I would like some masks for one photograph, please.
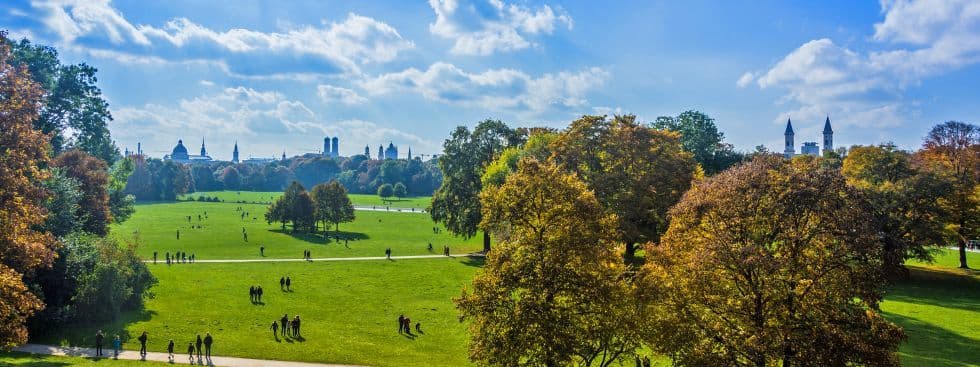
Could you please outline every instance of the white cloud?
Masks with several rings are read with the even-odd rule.
[[[317,88],[317,93],[321,100],[329,103],[334,102],[338,102],[349,105],[355,105],[367,102],[367,98],[360,95],[355,91],[351,89],[329,85],[319,85]]]
[[[215,83],[209,80],[202,80],[198,83],[201,85],[205,87],[212,87],[216,84]]]
[[[836,123],[866,127],[898,126],[908,121],[908,117],[917,114],[916,101],[906,101],[904,97],[905,90],[927,78],[980,62],[980,3],[970,0],[927,1],[882,0],[883,21],[876,24],[872,40],[879,51],[861,52],[841,46],[826,38],[809,41],[787,55],[764,73],[744,73],[735,84],[741,88],[754,82],[762,89],[773,88],[787,92],[779,103],[787,104],[790,109],[780,114],[774,121],[782,123],[790,116],[796,119],[820,119],[829,113]]]
[[[595,67],[576,72],[563,71],[556,74],[548,73],[536,78],[514,69],[493,69],[478,73],[469,73],[449,63],[437,62],[424,71],[412,68],[399,72],[385,74],[361,82],[361,88],[373,94],[386,94],[398,91],[415,91],[427,99],[445,103],[482,108],[493,111],[510,110],[538,113],[554,108],[584,107],[587,103],[586,93],[602,85],[609,76],[608,71]]]
[[[406,40],[390,25],[371,18],[351,13],[341,22],[324,22],[319,26],[300,26],[281,32],[267,32],[238,28],[214,30],[185,18],[174,18],[161,27],[146,24],[134,25],[106,0],[89,1],[77,0],[40,0],[31,4],[43,13],[40,17],[48,29],[59,37],[60,41],[64,44],[134,55],[159,57],[167,60],[180,59],[201,59],[221,61],[236,68],[250,68],[236,71],[243,74],[262,74],[269,67],[324,70],[359,73],[361,65],[388,62],[395,59],[399,53],[414,47],[413,43]],[[249,57],[248,65],[226,62],[234,57]]]
[[[526,37],[544,34],[552,34],[557,26],[564,24],[570,30],[573,26],[573,19],[561,9],[555,10],[547,4],[535,9],[513,4],[507,4],[500,0],[489,0],[485,3],[481,2],[461,3],[456,0],[429,0],[430,5],[436,15],[436,20],[429,25],[430,32],[438,36],[454,40],[454,45],[450,53],[465,55],[488,55],[498,52],[509,52],[528,48],[535,44]]]

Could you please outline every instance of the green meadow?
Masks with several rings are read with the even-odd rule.
[[[53,335],[32,335],[32,342],[65,345],[91,345],[96,328],[124,337],[126,349],[138,349],[134,337],[145,330],[150,334],[149,350],[162,351],[170,338],[182,346],[199,333],[211,332],[215,338],[214,354],[239,357],[386,366],[468,366],[466,325],[459,322],[452,300],[482,267],[482,259],[459,256],[428,259],[233,263],[163,264],[163,252],[181,250],[196,254],[199,259],[259,259],[258,246],[266,246],[266,258],[298,258],[306,248],[316,257],[382,256],[384,248],[392,248],[395,255],[428,254],[427,243],[432,242],[438,255],[446,243],[457,253],[481,250],[480,237],[464,240],[442,231],[437,234],[427,214],[357,210],[357,221],[340,225],[341,236],[348,238],[347,245],[330,237],[283,232],[278,223],[269,224],[260,218],[267,205],[226,203],[183,202],[140,204],[131,220],[112,228],[113,235],[125,239],[138,235],[143,245],[138,251],[149,259],[156,250],[160,261],[149,268],[159,280],[143,311],[131,312],[112,324],[70,326]],[[910,263],[910,277],[892,287],[881,306],[886,317],[904,327],[910,339],[899,350],[904,366],[980,366],[980,273],[956,269],[956,251],[943,250],[932,264]],[[82,358],[34,357],[16,353],[0,354],[0,366],[113,366],[148,365],[142,362],[110,361],[93,362]],[[269,325],[284,314],[302,317],[302,338],[274,338]],[[397,318],[401,313],[420,323],[425,333],[410,337],[397,333]],[[265,292],[262,304],[249,302],[248,287],[260,284]],[[288,275],[293,282],[292,292],[280,291],[277,280]],[[980,254],[970,253],[970,263],[980,267]],[[242,219],[239,207],[257,219]],[[242,227],[249,234],[248,243],[243,240]],[[176,229],[181,230],[181,240],[176,240]]]
[[[355,206],[366,207],[401,209],[415,209],[417,212],[425,209],[431,204],[431,197],[419,197],[391,198],[391,200],[382,200],[378,195],[360,194],[350,194],[351,201]],[[181,195],[178,200],[196,200],[200,197],[215,197],[226,203],[257,203],[266,204],[270,203],[283,194],[280,192],[262,192],[240,191],[218,191],[214,192],[200,192]]]

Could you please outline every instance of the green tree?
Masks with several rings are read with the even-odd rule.
[[[60,64],[56,49],[46,46],[34,45],[25,39],[18,42],[10,42],[5,39],[3,43],[8,43],[13,47],[13,63],[26,65],[32,77],[45,91],[40,116],[34,121],[35,126],[50,137],[52,146],[56,154],[73,148],[82,150],[112,165],[121,155],[111,139],[107,125],[112,119],[108,105],[97,85],[97,69],[86,64],[68,65]]]
[[[407,195],[407,189],[406,187],[403,183],[399,182],[393,185],[392,195],[400,199],[406,197]]]
[[[294,231],[315,232],[315,216],[316,212],[314,203],[309,193],[305,191],[302,191],[295,197],[295,201],[290,205],[292,210],[290,215],[292,219]]]
[[[394,194],[394,190],[392,184],[384,184],[379,186],[377,192],[378,196],[381,197],[382,201],[384,202],[390,199]]]
[[[44,181],[44,186],[50,194],[45,203],[45,208],[48,214],[43,226],[44,231],[52,234],[58,238],[81,229],[81,224],[87,220],[79,216],[85,213],[80,206],[84,197],[78,181],[66,175],[58,168],[53,168],[50,178]]]
[[[500,243],[488,255],[486,265],[473,281],[472,291],[466,290],[455,300],[463,321],[470,322],[470,358],[482,366],[561,366],[574,362],[582,366],[611,366],[631,355],[637,346],[636,326],[630,323],[636,319],[629,287],[623,279],[625,267],[614,244],[615,216],[604,212],[599,203],[584,183],[550,163],[542,163],[526,157],[502,185],[488,187],[481,195],[483,218],[481,228],[499,235]]]
[[[355,218],[355,212],[347,191],[337,180],[333,180],[326,184],[319,184],[313,187],[312,192],[312,198],[314,202],[315,212],[315,216],[318,221],[324,222],[324,229],[325,233],[327,229],[326,223],[331,223],[335,224],[335,229],[339,234],[339,223],[346,222],[352,222]]]
[[[671,225],[659,245],[646,247],[651,253],[643,269],[641,280],[649,324],[646,342],[672,357],[676,366],[841,366],[850,365],[899,366],[897,347],[906,338],[901,328],[884,319],[877,310],[887,285],[882,263],[884,249],[860,193],[847,185],[838,170],[820,170],[817,159],[785,160],[780,155],[763,156],[697,183],[671,211]]]
[[[696,163],[688,152],[683,150],[678,133],[654,129],[638,124],[632,114],[609,119],[599,116],[585,116],[575,121],[555,139],[551,146],[552,157],[562,168],[576,173],[587,183],[607,212],[616,214],[618,221],[618,240],[626,245],[625,258],[633,261],[637,245],[651,241],[656,243],[667,227],[668,221],[667,212],[690,186],[696,171]]]
[[[121,223],[128,219],[135,211],[135,196],[125,193],[125,188],[129,178],[135,168],[134,158],[126,157],[117,161],[109,170],[109,178],[108,191],[110,211],[112,219],[115,223]]]
[[[902,265],[909,257],[927,261],[932,259],[930,250],[945,243],[943,222],[934,219],[942,216],[943,209],[939,202],[951,188],[948,182],[927,171],[921,169],[914,164],[910,153],[896,149],[891,143],[875,146],[854,146],[843,160],[841,172],[846,177],[848,184],[862,192],[870,205],[877,231],[881,233],[884,246],[884,264],[888,273],[895,275],[903,270]]]
[[[980,126],[962,122],[950,121],[933,127],[927,135],[919,155],[925,167],[948,180],[953,185],[948,195],[939,202],[945,207],[946,214],[941,219],[949,229],[951,240],[959,246],[960,268],[968,268],[966,253],[966,244],[969,239],[980,237]]]
[[[454,234],[468,238],[476,235],[482,218],[479,195],[482,189],[481,179],[487,166],[507,147],[522,145],[525,135],[497,120],[486,120],[479,123],[471,133],[464,125],[457,127],[443,145],[444,154],[439,157],[438,164],[443,174],[442,184],[435,192],[430,206],[428,210],[433,220],[444,224],[446,228]],[[484,252],[490,251],[490,238],[488,233],[484,232]]]
[[[737,163],[743,159],[742,154],[735,152],[733,146],[723,142],[724,134],[718,130],[713,118],[699,111],[690,110],[682,113],[676,117],[662,116],[657,118],[652,125],[655,129],[675,131],[681,134],[681,143],[685,150],[692,153],[695,159],[702,167],[707,174],[713,174],[720,172]]]

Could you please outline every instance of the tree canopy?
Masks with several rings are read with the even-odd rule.
[[[346,190],[338,181],[334,180],[324,184],[319,184],[313,187],[312,192],[312,197],[314,204],[316,220],[326,223],[331,223],[335,224],[336,231],[339,231],[339,223],[350,222],[355,219],[355,214],[353,206]],[[324,230],[327,230],[326,225],[324,225]]]

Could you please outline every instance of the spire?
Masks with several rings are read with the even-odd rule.
[[[794,133],[791,123],[791,119],[788,119],[786,129],[784,135],[793,135]]]
[[[826,134],[832,134],[833,132],[829,118],[829,116],[828,115],[825,121],[825,125],[823,129],[823,133]]]
[[[204,157],[204,156],[208,155],[206,154],[205,141],[203,137],[202,138],[202,143],[201,147],[200,156]]]
[[[238,163],[239,161],[239,152],[237,143],[237,139],[235,142],[233,153],[232,162],[234,163]]]

